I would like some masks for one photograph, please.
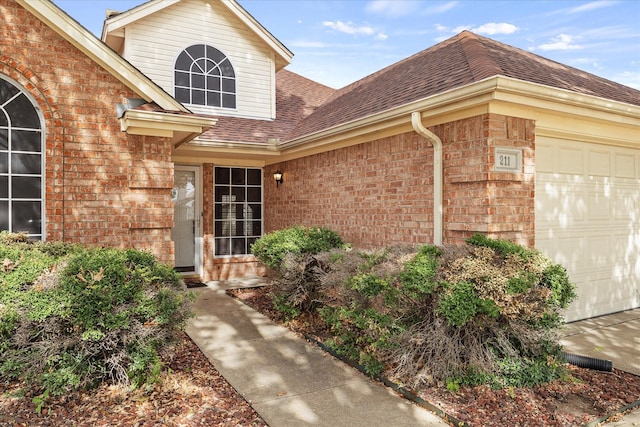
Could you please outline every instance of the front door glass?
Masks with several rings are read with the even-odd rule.
[[[195,246],[196,230],[198,223],[198,214],[196,203],[196,172],[193,170],[184,170],[176,169],[174,175],[174,187],[172,191],[172,200],[174,203],[174,226],[172,230],[172,237],[175,248],[175,267],[177,271],[186,272],[192,272],[196,271],[196,250]]]

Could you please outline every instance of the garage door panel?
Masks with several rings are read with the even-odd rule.
[[[614,196],[617,201],[612,212],[613,217],[617,220],[624,220],[628,221],[630,226],[639,225],[640,221],[640,196],[637,189],[630,186],[626,186],[622,188],[616,188],[614,192]]]
[[[636,172],[636,163],[635,156],[628,154],[616,153],[615,160],[615,177],[620,178],[630,178],[632,179],[637,177]]]
[[[542,138],[536,149],[536,158],[544,159],[544,170],[536,170],[536,247],[567,268],[570,278],[577,286],[578,297],[567,312],[567,320],[574,320],[639,307],[640,299],[640,150],[580,142]]]
[[[542,142],[536,142],[536,173],[554,173],[554,153],[553,148],[551,144],[546,144]]]
[[[612,238],[609,236],[598,236],[591,233],[588,239],[588,249],[586,253],[588,254],[586,261],[597,271],[604,273],[608,271],[613,257],[614,259],[612,246],[613,246]]]
[[[553,253],[555,262],[559,263],[566,268],[571,277],[576,273],[582,271],[586,266],[583,262],[583,258],[578,255],[585,251],[586,243],[585,238],[561,236],[562,233],[555,233],[557,234],[546,239],[540,238],[535,239],[539,249],[546,249],[546,251]]]
[[[578,148],[573,148],[565,146],[558,148],[558,163],[556,167],[558,173],[572,175],[581,175],[584,173],[583,164],[583,151]]]
[[[603,176],[607,177],[611,175],[611,164],[610,166],[611,159],[609,151],[592,150],[588,150],[588,157],[589,161],[587,171],[588,169],[588,175],[593,176]]]
[[[611,285],[611,280],[607,278],[579,277],[578,279],[587,286],[580,286],[577,290],[577,300],[582,302],[578,305],[574,304],[571,306],[567,315],[568,321],[598,316],[604,313],[611,313],[611,307],[616,306],[620,308],[614,311],[621,311],[633,308],[638,307],[639,303],[637,296],[630,292],[627,286],[616,287]]]
[[[609,220],[611,215],[611,202],[612,196],[610,188],[610,184],[603,182],[593,182],[591,185],[591,191],[587,192],[588,203],[586,220],[590,222],[600,220]]]
[[[587,188],[581,180],[574,180],[562,179],[562,176],[556,178],[553,174],[543,177],[537,182],[536,191],[536,220],[548,224],[561,229],[584,222],[587,218],[588,206],[590,197]]]

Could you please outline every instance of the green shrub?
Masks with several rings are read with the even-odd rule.
[[[426,385],[445,384],[452,388],[468,385],[487,384],[493,387],[530,386],[564,376],[563,366],[554,361],[561,359],[557,330],[563,323],[561,311],[575,298],[575,291],[563,267],[555,264],[538,251],[509,242],[476,235],[468,240],[467,245],[438,247],[427,245],[416,248],[394,247],[376,251],[364,251],[337,249],[315,254],[304,253],[305,230],[294,228],[281,231],[268,245],[256,246],[256,253],[268,254],[264,262],[278,269],[274,284],[277,307],[288,316],[319,313],[331,335],[326,344],[340,354],[362,364],[370,374],[384,373],[414,388]]]
[[[474,234],[473,236],[467,239],[467,243],[473,246],[486,247],[494,250],[504,257],[505,257],[511,254],[516,255],[524,259],[528,258],[532,255],[532,251],[522,246],[510,241],[489,238],[481,234]]]
[[[476,317],[479,313],[484,313],[494,318],[499,316],[499,310],[493,301],[479,298],[472,284],[464,281],[453,284],[446,284],[443,288],[448,290],[440,296],[438,304],[438,311],[450,325],[458,327],[462,326]]]
[[[544,270],[541,280],[541,285],[551,290],[552,294],[550,301],[552,305],[563,308],[567,308],[570,303],[575,299],[577,295],[575,291],[575,287],[569,282],[568,276],[564,267],[558,264],[553,264]]]
[[[395,367],[394,374],[413,386],[429,383],[450,381],[464,385],[486,383],[495,386],[528,386],[548,381],[563,374],[562,365],[547,362],[558,357],[560,347],[557,343],[557,329],[562,323],[561,309],[565,308],[576,295],[563,267],[555,265],[538,251],[522,247],[511,242],[491,239],[478,235],[469,239],[467,248],[443,247],[437,266],[436,285],[430,280],[430,288],[435,290],[427,304],[407,304],[415,313],[404,318],[416,320],[407,326],[407,332],[399,336],[392,360]],[[422,262],[426,270],[433,270],[433,260],[416,258],[412,262]],[[417,268],[409,263],[411,269]]]
[[[294,226],[267,234],[255,242],[251,249],[253,254],[264,264],[275,272],[272,292],[275,307],[289,320],[298,316],[303,313],[313,313],[320,304],[320,277],[323,273],[326,264],[317,260],[313,255],[344,246],[342,239],[337,233],[328,229],[316,227]]]
[[[337,353],[350,359],[362,365],[367,373],[373,376],[380,374],[384,367],[384,355],[393,347],[392,337],[402,332],[402,327],[395,322],[392,316],[380,312],[373,308],[355,307],[351,308],[326,306],[320,309],[320,314],[332,332],[332,338],[326,341],[326,345]]]
[[[438,287],[438,283],[435,279],[436,274],[439,263],[438,258],[441,254],[441,250],[434,246],[422,246],[414,258],[406,263],[400,277],[403,291],[410,297],[414,299],[419,299],[432,293]]]
[[[178,274],[170,267],[161,264],[150,254],[134,250],[100,249],[87,249],[59,243],[27,243],[18,239],[5,238],[0,245],[0,257],[5,260],[0,278],[0,378],[19,378],[44,391],[41,396],[62,394],[73,388],[95,386],[101,382],[140,385],[157,381],[161,368],[160,353],[167,350],[189,317],[192,295],[188,293]]]
[[[333,231],[325,228],[317,227],[294,226],[266,234],[255,242],[251,248],[251,252],[261,262],[268,267],[276,270],[280,268],[284,260],[286,255],[315,254],[335,248],[342,247],[344,243],[339,235]]]

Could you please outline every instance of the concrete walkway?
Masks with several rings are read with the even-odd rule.
[[[261,279],[246,279],[241,281],[209,282],[207,287],[194,289],[198,295],[194,309],[197,316],[189,321],[186,332],[226,379],[253,407],[271,427],[316,426],[449,426],[441,418],[399,396],[390,390],[343,363],[242,303],[226,295],[225,290],[230,288],[264,285]],[[562,342],[566,352],[612,360],[614,368],[640,375],[640,309],[568,324]],[[606,426],[640,426],[640,409],[636,410],[622,419]]]
[[[328,426],[449,426],[442,419],[396,394],[286,329],[274,323],[264,316],[225,294],[224,289],[235,284],[211,282],[207,287],[193,289],[199,294],[195,304],[196,317],[190,320],[186,332],[233,387],[243,396],[271,427]]]

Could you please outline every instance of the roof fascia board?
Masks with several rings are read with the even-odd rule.
[[[594,117],[606,113],[618,116],[640,119],[640,106],[620,102],[591,95],[578,93],[564,89],[555,88],[540,84],[502,76],[495,77],[497,81],[496,99],[506,100],[517,103],[522,103],[526,100],[525,104],[565,113],[570,113]]]
[[[162,109],[189,112],[186,108],[117,54],[59,8],[52,1],[32,0],[16,0],[19,4],[102,67],[120,81],[147,101],[157,103]]]
[[[640,148],[640,140],[638,137],[638,133],[636,132],[633,137],[626,138],[616,133],[614,139],[610,136],[606,137],[584,133],[579,130],[566,131],[566,130],[550,128],[551,127],[536,126],[536,137],[545,137],[555,139],[561,139],[573,141],[580,140],[578,141],[606,145],[612,145],[638,149]]]
[[[396,120],[407,122],[410,126],[410,116],[413,111],[423,111],[428,110],[429,115],[442,114],[459,109],[462,107],[469,108],[480,104],[489,103],[496,88],[496,80],[488,79],[483,81],[452,90],[368,116],[292,140],[280,143],[278,147],[284,150],[314,141],[332,137],[349,132],[360,129],[363,134],[372,132],[368,127],[375,126],[378,131],[385,127],[385,123],[391,126],[397,126]]]
[[[550,87],[503,76],[494,76],[477,82],[420,100],[295,139],[281,143],[277,146],[284,152],[305,144],[315,144],[330,143],[355,132],[361,134],[370,133],[374,126],[378,132],[389,126],[397,126],[397,120],[410,120],[411,111],[421,111],[426,113],[425,122],[430,117],[450,113],[463,108],[470,108],[483,104],[489,105],[487,112],[491,112],[490,105],[492,101],[500,100],[531,105],[532,100],[537,100],[540,108],[567,113],[602,118],[605,113],[609,113],[609,120],[618,120],[622,116],[630,118],[640,119],[640,107],[633,105]]]
[[[219,0],[224,5],[262,40],[276,53],[284,63],[278,70],[291,63],[294,54],[267,30],[250,14],[234,0]]]
[[[105,20],[102,32],[102,38],[104,41],[106,35],[122,29],[124,27],[140,19],[178,3],[181,0],[153,0],[135,7],[131,10],[120,13]]]
[[[213,149],[247,150],[272,151],[277,150],[277,147],[275,143],[270,143],[266,144],[262,143],[238,142],[208,140],[204,140],[197,138],[189,143],[188,147],[205,147]]]
[[[121,120],[128,121],[134,121],[147,123],[158,128],[163,128],[179,131],[188,131],[196,129],[202,129],[202,132],[214,126],[218,118],[176,114],[165,112],[130,109],[126,110]]]
[[[255,156],[255,157],[244,155],[238,156],[234,153],[221,153],[199,152],[196,151],[184,153],[180,151],[174,151],[172,154],[172,161],[177,164],[192,164],[199,165],[205,163],[210,163],[219,166],[261,167],[263,167],[268,163],[260,156]]]
[[[199,135],[216,124],[217,119],[194,116],[180,115],[162,112],[138,110],[133,109],[126,111],[120,119],[121,130],[130,134],[153,136],[161,136],[174,138],[174,144],[180,145]]]

